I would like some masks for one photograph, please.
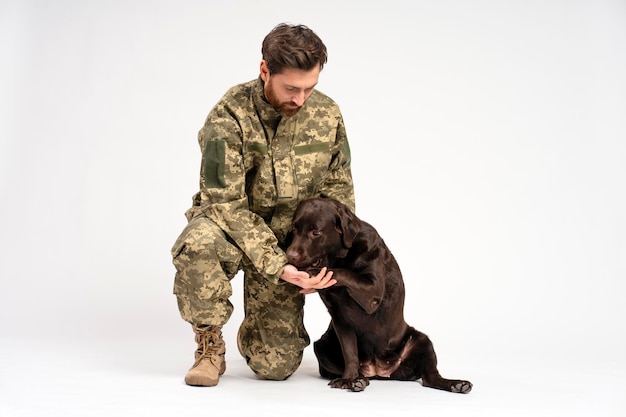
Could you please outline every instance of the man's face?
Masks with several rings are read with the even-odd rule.
[[[284,116],[292,116],[296,114],[310,96],[318,81],[320,71],[319,66],[309,71],[305,71],[298,69],[287,69],[279,74],[269,74],[265,61],[261,61],[261,77],[264,82],[264,90],[265,96],[269,103],[280,113]]]

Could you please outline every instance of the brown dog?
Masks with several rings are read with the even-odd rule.
[[[441,377],[437,368],[437,360],[433,346],[428,337],[407,324],[403,314],[405,291],[402,276],[396,260],[378,233],[371,225],[362,221],[343,204],[328,198],[316,198],[303,201],[298,205],[293,219],[290,244],[286,252],[289,262],[300,269],[309,271],[313,275],[325,266],[332,270],[337,283],[319,293],[331,316],[330,326],[323,336],[313,344],[321,376],[330,379],[330,387],[361,391],[369,384],[369,378],[400,380],[422,380],[423,386],[461,393],[468,393],[472,388],[471,382],[463,380],[451,380]]]

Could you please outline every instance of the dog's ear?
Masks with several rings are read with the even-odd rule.
[[[353,242],[360,230],[360,226],[357,218],[347,206],[341,204],[337,204],[337,229],[341,234],[343,243],[346,248],[351,248]]]

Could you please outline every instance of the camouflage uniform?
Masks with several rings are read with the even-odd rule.
[[[244,299],[245,317],[238,334],[239,350],[255,373],[267,379],[284,379],[297,370],[309,338],[303,326],[304,297],[297,287],[279,279],[287,260],[283,250],[294,210],[300,200],[316,196],[328,196],[338,199],[354,209],[353,185],[350,169],[350,153],[342,117],[338,106],[328,97],[315,90],[297,114],[291,117],[283,117],[264,100],[263,83],[260,78],[231,88],[210,112],[198,136],[202,154],[200,190],[194,197],[192,207],[185,213],[189,222],[171,250],[176,271],[174,289],[182,318],[196,326],[222,326],[229,320],[233,307],[229,300],[232,293],[230,281],[240,269],[244,269]]]

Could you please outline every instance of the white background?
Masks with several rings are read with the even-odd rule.
[[[625,391],[626,162],[626,2],[597,0],[359,1],[88,1],[0,0],[0,416],[137,415],[143,413],[222,415],[317,415],[345,407],[382,415],[397,410],[417,415],[562,415],[625,416]],[[277,23],[306,23],[324,39],[330,54],[318,87],[341,104],[351,143],[358,215],[376,226],[398,259],[407,284],[406,320],[434,340],[443,376],[471,379],[476,388],[467,397],[423,388],[418,383],[374,381],[363,394],[330,390],[318,375],[310,347],[300,370],[286,382],[257,381],[236,352],[235,334],[241,318],[241,275],[233,281],[236,312],[226,328],[228,371],[216,389],[185,387],[182,379],[193,358],[193,333],[179,317],[172,291],[174,271],[168,251],[185,224],[184,214],[197,188],[201,156],[195,137],[211,107],[231,85],[257,78],[262,37]],[[316,295],[307,296],[306,322],[313,341],[325,330],[329,317]]]

